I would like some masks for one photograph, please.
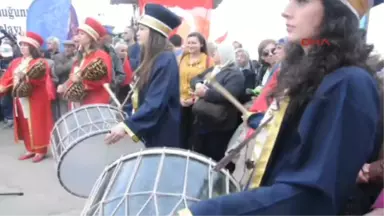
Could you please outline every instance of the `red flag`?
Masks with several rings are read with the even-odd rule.
[[[222,36],[220,37],[215,40],[215,43],[219,44],[223,42],[224,42],[228,35],[228,32],[227,32]]]
[[[213,7],[213,0],[184,0],[186,1],[180,0],[139,0],[139,6],[141,10],[143,10],[145,5],[145,4],[150,3],[159,4],[163,5],[167,7],[179,7],[185,9],[192,9],[196,7],[201,7],[209,9],[212,9]]]
[[[210,13],[213,8],[213,0],[184,0],[186,1],[178,0],[139,0],[140,11],[143,12],[145,5],[149,3],[161,4],[172,10],[172,8],[180,8],[186,11],[192,15],[193,19],[193,23],[191,23],[191,19],[188,19],[189,23],[185,18],[181,17],[183,21],[181,25],[171,33],[171,35],[175,34],[179,34],[182,38],[186,38],[188,34],[194,31],[200,32],[202,34],[207,38],[209,37],[210,21]],[[195,8],[200,8],[204,10],[192,10]]]

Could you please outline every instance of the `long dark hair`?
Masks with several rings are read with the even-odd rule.
[[[313,46],[305,53],[303,49],[299,44],[289,43],[286,47],[286,57],[281,69],[278,79],[278,84],[271,93],[269,99],[274,98],[279,98],[286,94],[290,97],[291,103],[288,109],[288,113],[298,109],[307,103],[313,96],[325,76],[331,73],[337,69],[344,66],[355,66],[363,68],[373,76],[374,72],[366,63],[370,54],[373,49],[373,45],[367,45],[363,38],[363,32],[359,30],[359,22],[352,11],[340,1],[330,0],[322,0],[324,9],[324,17],[320,29],[320,33],[316,39],[327,38],[331,45],[317,46]]]
[[[42,56],[41,52],[40,51],[40,50],[33,46],[29,44],[27,44],[29,51],[30,54],[33,59],[41,58]]]
[[[141,46],[141,62],[140,64],[135,72],[140,79],[137,85],[138,89],[142,89],[148,82],[150,77],[151,71],[155,61],[158,55],[165,51],[172,51],[173,47],[171,43],[170,43],[168,39],[158,32],[152,29],[150,29],[148,40],[146,44]]]

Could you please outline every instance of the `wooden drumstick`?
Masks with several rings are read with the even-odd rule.
[[[211,85],[230,102],[242,113],[246,120],[247,119],[254,113],[249,112],[231,93],[220,84],[217,81],[214,76],[209,76],[208,78]]]
[[[105,89],[112,99],[116,104],[117,105],[119,106],[117,107],[121,107],[121,103],[119,101],[116,97],[115,95],[110,88],[109,84],[108,83],[104,83],[103,85],[104,89]]]

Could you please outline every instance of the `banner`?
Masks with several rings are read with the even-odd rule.
[[[78,22],[76,13],[74,9],[71,4],[71,0],[34,0],[30,6],[28,10],[27,21],[27,31],[35,32],[41,35],[45,40],[49,37],[53,36],[58,37],[61,41],[66,40],[73,36],[78,26]],[[46,49],[46,44],[44,46]]]
[[[194,32],[199,32],[207,38],[209,37],[210,24],[211,12],[213,9],[213,0],[139,0],[140,11],[143,12],[144,6],[148,3],[153,3],[160,4],[165,6],[176,14],[182,18],[182,23],[173,33],[179,34],[182,38],[186,38],[189,33]]]
[[[28,8],[32,1],[33,0],[28,0],[8,1],[4,0],[0,1],[0,29],[2,29],[6,30],[9,34],[14,35],[19,35],[26,31],[26,25],[25,25],[28,12]]]

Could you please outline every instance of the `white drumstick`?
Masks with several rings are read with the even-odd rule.
[[[117,107],[121,107],[121,103],[119,101],[116,97],[115,95],[110,88],[109,84],[108,83],[104,83],[103,85],[104,89],[105,89],[112,99],[116,104],[117,105],[119,106]]]

